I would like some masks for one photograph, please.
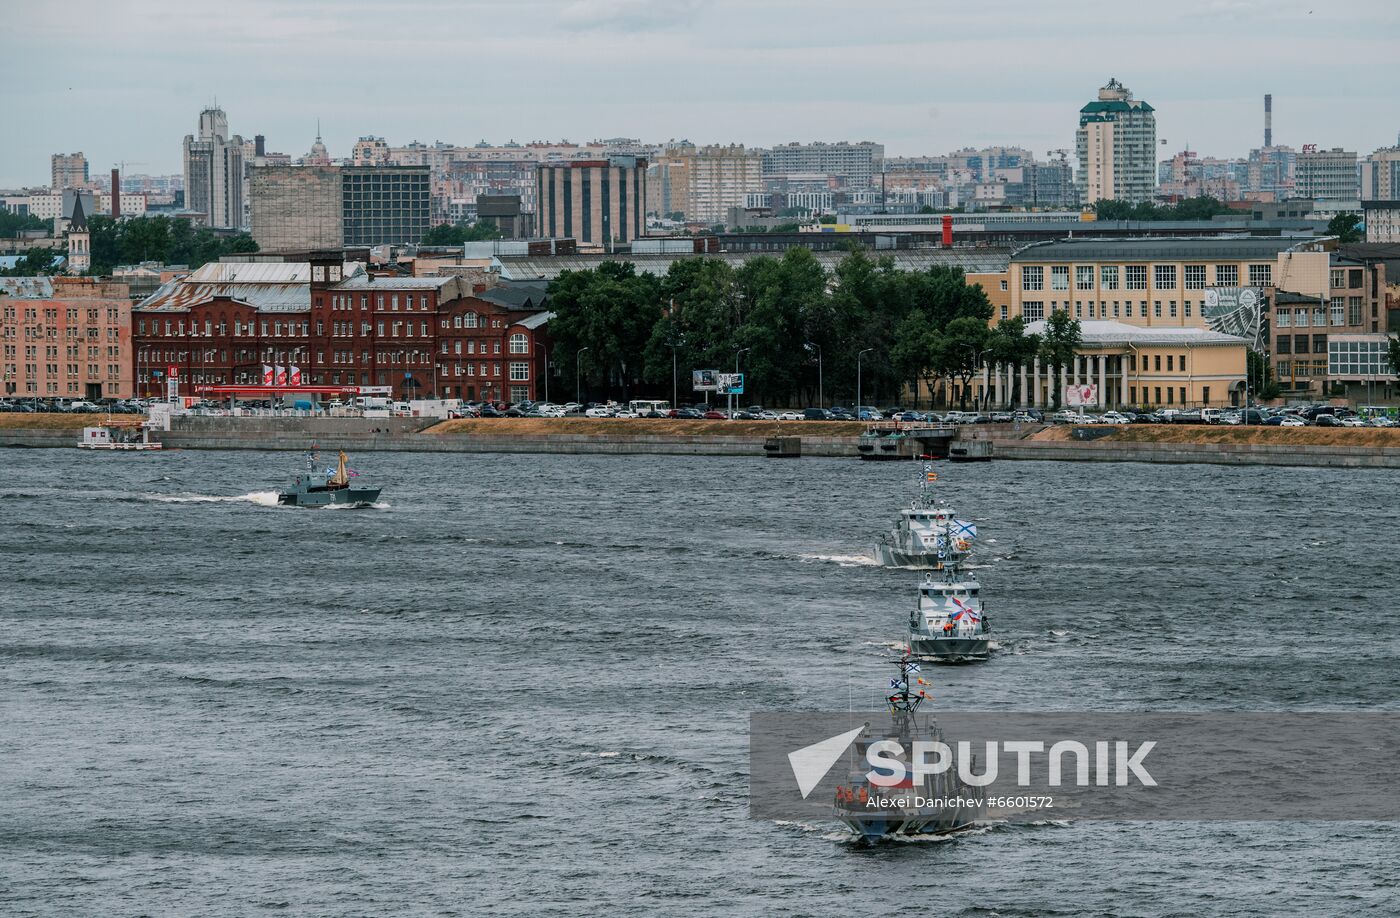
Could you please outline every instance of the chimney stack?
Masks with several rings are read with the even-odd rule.
[[[115,166],[111,171],[111,211],[113,220],[119,219],[121,212],[121,202],[120,197],[121,193],[120,176],[119,169]]]
[[[264,135],[259,134],[254,137],[255,149],[255,156],[261,158],[265,156],[265,139]]]
[[[1264,146],[1267,148],[1272,147],[1272,95],[1267,93],[1264,97]]]

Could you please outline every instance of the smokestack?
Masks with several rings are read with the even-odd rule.
[[[1264,146],[1267,148],[1272,147],[1272,95],[1267,93],[1264,97]]]
[[[111,198],[112,204],[111,209],[113,221],[117,219],[121,216],[121,204],[120,197],[121,193],[120,176],[119,169],[115,167],[111,169]]]
[[[259,134],[254,137],[255,147],[255,156],[261,158],[265,156],[265,139],[264,135]]]

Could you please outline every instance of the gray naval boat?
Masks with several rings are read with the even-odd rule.
[[[306,471],[295,479],[291,487],[278,495],[278,504],[312,508],[335,507],[368,507],[377,501],[381,492],[380,488],[351,485],[351,479],[358,474],[348,470],[346,453],[339,451],[337,466],[322,473],[316,472],[319,465],[315,453],[308,453]]]
[[[937,571],[949,564],[955,564],[965,557],[976,534],[976,524],[956,519],[950,509],[936,505],[932,487],[938,476],[931,464],[925,463],[921,469],[919,494],[909,507],[902,510],[892,530],[882,535],[872,550],[875,561],[883,566]]]
[[[980,597],[980,584],[957,563],[948,565],[939,573],[930,573],[920,586],[918,607],[911,612],[909,642],[912,654],[918,659],[948,663],[979,662],[988,659],[990,652],[990,624]]]
[[[929,685],[917,675],[921,666],[907,654],[896,662],[900,675],[890,680],[891,693],[886,697],[889,720],[867,725],[852,747],[848,784],[838,785],[835,794],[835,817],[866,845],[897,837],[944,835],[972,827],[985,813],[982,795],[962,782],[956,760],[942,772],[914,777],[909,758],[915,742],[944,742],[943,735],[932,716],[917,714],[918,706],[929,697],[924,688],[910,688],[911,676],[918,687]],[[867,750],[875,741],[895,740],[903,753],[891,756],[905,767],[902,778],[892,769],[867,769]],[[976,768],[976,756],[970,764]]]

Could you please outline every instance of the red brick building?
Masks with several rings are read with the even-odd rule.
[[[57,398],[80,399],[123,398],[131,396],[132,352],[129,291],[126,284],[105,279],[56,276],[0,279],[0,396],[24,398]]]
[[[359,263],[344,263],[338,253],[304,262],[225,262],[206,265],[189,276],[167,284],[133,309],[134,375],[141,395],[158,394],[171,367],[189,384],[261,384],[265,367],[297,367],[305,385],[391,386],[396,397],[510,401],[535,399],[545,366],[547,314],[540,290],[483,289],[462,277],[375,277]]]

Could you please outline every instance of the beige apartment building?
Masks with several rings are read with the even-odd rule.
[[[0,372],[4,373],[0,395],[16,398],[61,398],[76,399],[123,398],[132,395],[131,350],[131,305],[127,284],[93,278],[62,277],[0,278]]]
[[[611,251],[613,244],[630,242],[646,234],[645,215],[647,196],[647,159],[629,155],[615,155],[604,159],[540,165],[537,170],[538,232],[541,237],[574,238],[583,251]]]
[[[762,191],[762,154],[756,150],[748,150],[742,145],[712,145],[698,148],[691,144],[677,144],[667,148],[651,167],[648,177],[649,190],[648,211],[663,215],[681,211],[687,221],[710,224],[724,223],[730,208],[744,206],[747,194]]]

